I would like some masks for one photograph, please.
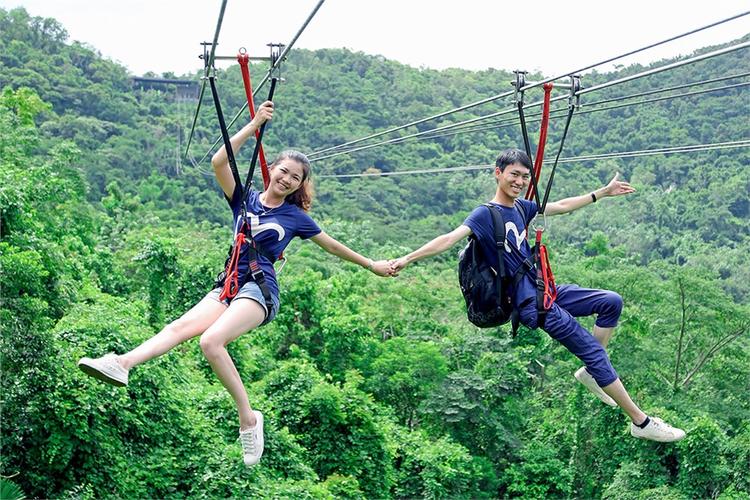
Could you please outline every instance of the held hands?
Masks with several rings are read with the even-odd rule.
[[[372,272],[378,275],[383,277],[388,276],[392,276],[392,270],[389,261],[385,260],[380,260],[372,263],[372,266],[368,269]]]
[[[604,196],[616,196],[629,194],[635,192],[635,189],[627,182],[618,180],[619,172],[617,172],[611,181],[603,188],[603,192]]]
[[[402,270],[407,266],[409,262],[407,260],[405,256],[400,258],[389,261],[392,271],[392,276],[398,276],[398,273]]]
[[[389,276],[394,277],[398,276],[398,272],[404,268],[407,264],[404,258],[391,260],[381,260],[372,262],[372,266],[367,268],[371,271],[379,276],[385,277]]]

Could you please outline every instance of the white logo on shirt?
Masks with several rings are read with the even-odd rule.
[[[527,231],[525,229],[519,234],[517,227],[513,222],[510,221],[505,224],[506,233],[505,246],[505,251],[509,253],[512,251],[509,245],[509,241],[508,236],[511,232],[515,235],[517,251],[518,250],[520,251],[522,243],[525,240]]]
[[[285,233],[285,229],[280,225],[276,223],[270,222],[265,223],[261,224],[258,216],[251,213],[247,213],[251,229],[251,234],[254,239],[258,234],[264,231],[273,230],[278,233],[278,241],[283,240]],[[238,219],[238,225],[240,220]]]

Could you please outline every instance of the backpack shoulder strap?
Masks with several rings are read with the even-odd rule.
[[[488,203],[484,205],[488,208],[490,213],[493,227],[493,231],[496,248],[498,254],[499,268],[498,276],[503,278],[507,276],[505,268],[503,252],[505,244],[505,222],[502,216],[502,212],[497,208]]]

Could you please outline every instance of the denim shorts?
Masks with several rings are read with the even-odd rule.
[[[272,296],[272,307],[271,311],[267,311],[266,303],[260,288],[254,281],[247,281],[242,287],[233,299],[229,299],[219,300],[223,288],[215,288],[205,296],[222,303],[228,306],[232,300],[242,298],[254,300],[262,306],[265,312],[265,318],[261,326],[266,324],[273,320],[279,309],[279,301],[277,297]]]

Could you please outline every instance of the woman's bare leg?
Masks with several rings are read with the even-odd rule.
[[[227,309],[226,305],[213,299],[206,297],[179,318],[166,326],[160,332],[129,352],[118,357],[118,361],[123,368],[128,369],[165,353],[181,343],[205,332]]]
[[[251,409],[245,387],[233,362],[226,349],[228,344],[243,334],[259,326],[265,318],[265,311],[259,303],[250,299],[237,299],[232,301],[229,307],[205,332],[200,339],[200,345],[214,372],[235,401],[238,410],[240,423],[240,430],[246,430],[255,426],[257,420]]]

